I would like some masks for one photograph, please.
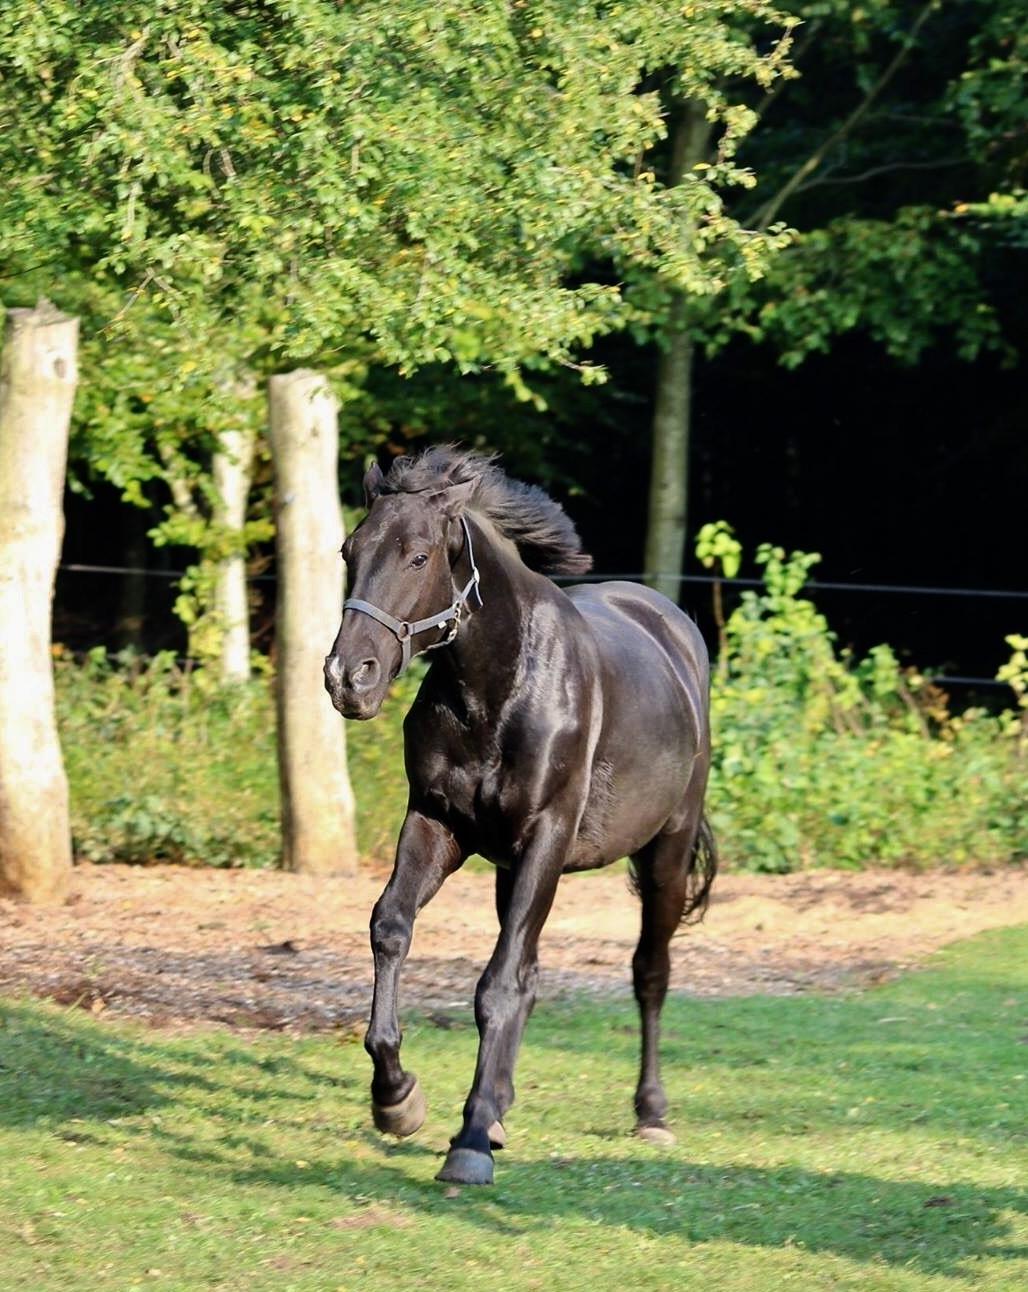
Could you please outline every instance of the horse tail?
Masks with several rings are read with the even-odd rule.
[[[707,817],[703,815],[690,853],[685,862],[686,870],[686,897],[680,920],[682,926],[701,922],[708,906],[710,891],[719,867],[719,856],[712,828]],[[637,857],[633,855],[628,860],[628,883],[631,891],[642,897],[642,882],[639,875]]]
[[[711,888],[719,868],[719,856],[713,829],[705,813],[701,818],[700,826],[687,863],[687,880],[686,901],[681,919],[682,924],[696,924],[702,920],[708,905]]]

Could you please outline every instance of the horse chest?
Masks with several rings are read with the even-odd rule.
[[[516,856],[526,814],[516,779],[499,762],[452,764],[434,778],[426,793],[426,798],[436,812],[472,850],[492,860],[505,861]]]
[[[542,807],[553,800],[555,789],[566,781],[570,752],[566,740],[556,740],[551,730],[552,720],[548,710],[540,716],[538,707],[518,696],[500,710],[483,717],[451,701],[425,705],[417,715],[417,732],[412,722],[407,738],[420,737],[415,746],[421,755],[407,763],[416,798],[426,803],[431,814],[452,829],[464,849],[502,865],[516,863]]]

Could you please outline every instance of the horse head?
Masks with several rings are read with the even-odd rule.
[[[377,716],[392,679],[406,668],[413,654],[453,640],[469,595],[478,585],[464,510],[479,481],[474,479],[418,492],[390,492],[376,463],[363,479],[368,515],[343,543],[342,554],[348,570],[351,593],[345,603],[340,628],[324,666],[325,684],[334,706],[346,718],[369,719]],[[465,545],[469,548],[471,576],[461,592],[456,590],[454,567]]]

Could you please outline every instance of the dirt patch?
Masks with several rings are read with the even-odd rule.
[[[70,904],[55,910],[32,909],[0,899],[0,993],[32,993],[101,1015],[131,1016],[160,1025],[209,1024],[280,1030],[358,1029],[367,1015],[372,977],[366,922],[385,876],[317,880],[274,872],[84,865],[75,869]],[[782,994],[847,987],[881,979],[915,963],[940,945],[988,928],[1028,921],[1028,870],[1014,868],[988,873],[815,872],[789,876],[725,875],[719,878],[705,924],[683,932],[673,943],[672,989],[701,996]],[[638,904],[620,871],[563,880],[542,941],[541,998],[629,993],[630,961],[638,928]],[[468,872],[453,877],[419,918],[412,954],[404,971],[402,1006],[432,1011],[444,1026],[453,1009],[467,1010],[496,936],[492,875]]]

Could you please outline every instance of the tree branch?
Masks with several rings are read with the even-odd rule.
[[[858,183],[885,173],[900,170],[926,170],[966,164],[970,159],[965,156],[934,161],[914,162],[895,162],[874,167],[858,174],[845,176],[823,176],[800,185],[795,189],[795,193],[804,192],[816,187],[832,184],[843,184]]]
[[[761,122],[787,85],[797,77],[781,74],[754,110],[757,123]],[[807,25],[802,38],[797,44],[789,62],[788,66],[795,70],[822,27],[822,20],[818,19]]]
[[[98,332],[102,334],[123,318],[154,279],[155,275],[152,270],[147,270],[143,278],[131,292],[125,302],[115,315],[99,328]]]
[[[847,137],[864,116],[912,52],[917,36],[939,0],[928,0],[909,29],[901,47],[859,104],[840,125],[798,168],[761,210],[756,221],[757,229],[764,230],[771,224],[784,204],[822,163],[833,147]]]

